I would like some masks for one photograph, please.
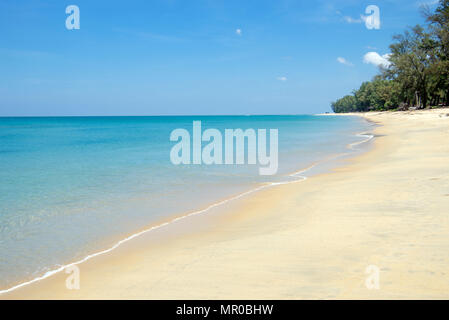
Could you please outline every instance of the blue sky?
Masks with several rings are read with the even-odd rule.
[[[377,66],[364,62],[364,54],[375,51],[380,55],[386,54],[393,34],[402,32],[405,28],[423,22],[419,6],[423,2],[411,0],[344,0],[340,1],[252,0],[137,0],[121,1],[1,0],[0,8],[0,116],[117,115],[232,114],[298,114],[330,111],[330,102],[350,92],[377,73]],[[380,8],[381,30],[368,30],[360,17],[372,3]],[[80,8],[80,30],[67,30],[65,7],[74,4]]]

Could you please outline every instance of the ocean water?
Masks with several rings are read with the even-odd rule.
[[[364,140],[355,133],[368,131],[370,124],[356,117],[287,116],[182,116],[176,117],[72,117],[0,118],[0,291],[42,275],[49,271],[110,247],[120,240],[162,219],[200,209],[217,202],[250,190],[265,183],[288,181],[291,173],[338,154],[351,152],[347,145]],[[173,165],[170,161],[170,150],[175,143],[169,140],[171,131],[182,127],[192,132],[192,121],[202,121],[203,130],[208,128],[225,129],[279,129],[279,169],[275,176],[259,176],[258,171],[259,165]]]

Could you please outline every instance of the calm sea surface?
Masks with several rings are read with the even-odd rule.
[[[215,202],[251,189],[265,182],[282,181],[288,178],[288,174],[305,167],[321,159],[343,152],[348,152],[347,144],[363,140],[354,134],[369,130],[369,124],[356,117],[279,116],[188,116],[184,117],[100,117],[0,118],[0,289],[5,289],[24,281],[32,279],[59,266],[72,262],[109,247],[121,239],[160,219],[202,208]],[[259,176],[258,171],[259,165],[211,165],[188,165],[174,166],[170,161],[170,150],[175,143],[169,140],[171,131],[182,127],[192,132],[192,122],[200,119],[203,128],[230,129],[279,129],[279,170],[275,176]]]

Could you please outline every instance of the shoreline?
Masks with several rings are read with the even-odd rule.
[[[79,260],[62,265],[43,274],[32,279],[23,281],[8,288],[0,289],[0,301],[2,296],[13,292],[18,289],[40,282],[66,270],[71,267],[80,265],[94,258],[111,252],[123,244],[147,233],[167,226],[180,220],[188,218],[192,216],[203,214],[228,202],[235,201],[264,189],[286,184],[301,182],[307,180],[309,177],[302,174],[322,164],[330,162],[342,157],[351,157],[351,152],[355,152],[354,146],[368,142],[375,137],[365,132],[353,134],[358,137],[366,139],[348,144],[346,147],[348,151],[340,154],[331,155],[327,158],[315,161],[310,165],[285,175],[285,178],[295,178],[295,180],[276,182],[271,182],[257,185],[253,188],[205,206],[205,207],[175,215],[169,217],[150,224],[118,241],[110,247],[90,254]],[[364,119],[368,122],[370,120]]]
[[[68,275],[61,272],[8,293],[0,295],[0,299],[19,298],[31,299],[36,298],[55,298],[59,299],[86,298],[159,298],[267,298],[307,298],[311,297],[334,298],[339,296],[326,293],[313,295],[313,291],[289,295],[279,294],[271,296],[263,289],[251,295],[246,286],[244,292],[231,290],[240,287],[235,281],[228,284],[229,290],[225,290],[221,293],[197,285],[201,280],[195,272],[196,277],[192,275],[178,278],[179,283],[193,282],[202,294],[186,294],[188,287],[172,286],[161,288],[150,294],[144,290],[148,285],[137,286],[140,282],[156,285],[161,282],[161,274],[156,272],[159,266],[183,265],[175,257],[178,252],[184,260],[189,261],[196,256],[183,254],[179,245],[182,240],[195,244],[194,248],[200,247],[206,252],[210,249],[208,243],[217,243],[217,237],[223,242],[235,241],[239,242],[235,248],[237,253],[226,252],[230,255],[238,255],[239,249],[245,248],[244,241],[248,234],[238,232],[240,227],[262,237],[252,224],[269,231],[269,235],[284,231],[285,228],[273,228],[264,220],[273,221],[276,217],[275,213],[285,200],[292,202],[299,195],[307,196],[311,191],[307,188],[311,185],[316,187],[325,180],[334,183],[349,178],[344,174],[366,165],[363,160],[385,152],[385,144],[381,144],[376,140],[374,149],[350,159],[344,159],[345,165],[337,167],[329,173],[316,174],[317,179],[307,179],[307,187],[294,181],[284,183],[275,188],[267,188],[267,184],[227,200],[220,202],[220,209],[213,205],[185,216],[192,219],[177,218],[170,220],[176,222],[175,226],[164,224],[170,230],[165,236],[157,229],[152,229],[138,233],[139,238],[132,236],[125,239],[127,243],[120,242],[123,246],[111,248],[115,251],[102,256],[95,255],[96,259],[85,261],[80,265],[82,278],[81,283],[81,290],[66,290],[65,279]],[[356,114],[370,120],[379,120],[383,127],[375,127],[375,133],[384,138],[390,138],[389,143],[398,143],[398,136],[384,134],[392,128],[384,118],[386,114],[371,114]],[[298,220],[310,218],[310,214],[291,216],[297,210],[294,205],[284,209],[283,217],[294,222],[298,228]],[[156,259],[158,253],[172,264],[160,262],[153,264],[145,259],[146,255]],[[265,260],[259,249],[257,252],[245,252],[255,259]],[[139,261],[142,269],[137,273],[129,270],[134,268],[131,261]],[[316,256],[315,250],[311,250],[314,246],[308,237],[306,242],[312,256]],[[280,264],[267,269],[290,269],[289,264]],[[118,290],[117,284],[135,288],[135,290]],[[265,277],[270,282],[279,282],[282,275],[278,277]],[[430,114],[443,111],[440,109],[435,112],[426,112],[414,111],[415,114]],[[206,274],[211,272],[206,263],[201,267]],[[222,276],[208,277],[220,282],[224,280]],[[125,274],[112,271],[117,268],[121,270],[128,270]],[[317,210],[322,218],[326,217],[322,210]],[[240,277],[244,284],[249,284],[247,279]],[[248,266],[241,265],[243,269],[252,269]],[[205,211],[210,211],[208,215],[200,215]],[[286,281],[284,288],[291,289]],[[169,256],[163,249],[169,248]],[[199,239],[214,240],[216,241],[199,241]],[[202,265],[201,259],[194,264]],[[167,244],[160,240],[168,238]],[[285,262],[288,258],[283,256],[281,260]],[[188,225],[192,228],[186,229],[182,226]],[[251,278],[251,273],[246,272],[247,277]],[[113,283],[105,282],[105,278],[109,279]],[[224,232],[228,227],[231,234]],[[262,218],[256,213],[263,212]],[[277,286],[278,290],[282,290],[283,286]],[[160,273],[170,278],[165,272]],[[238,201],[231,201],[239,198],[243,198]],[[322,232],[331,231],[325,228]],[[234,296],[228,294],[235,291]],[[240,256],[244,261],[246,256]],[[150,230],[155,232],[146,234]],[[361,278],[365,276],[362,271]],[[339,176],[335,181],[335,175]],[[237,231],[230,227],[236,227]],[[270,255],[276,254],[270,251]],[[268,271],[259,270],[263,273]],[[127,242],[132,239],[136,241]],[[225,222],[224,226],[220,222]],[[145,275],[141,274],[145,270]]]

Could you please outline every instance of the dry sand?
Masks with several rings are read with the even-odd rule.
[[[380,124],[375,130],[376,137],[370,151],[344,162],[331,172],[314,176],[306,181],[268,188],[227,204],[201,215],[193,216],[129,241],[112,252],[92,259],[80,265],[80,290],[67,290],[65,281],[69,275],[62,272],[46,279],[0,296],[7,299],[91,299],[95,298],[182,299],[372,299],[449,298],[449,109],[441,109],[403,113],[371,113],[362,115]],[[379,289],[368,289],[365,284],[368,275],[364,272],[370,264],[379,268]]]

